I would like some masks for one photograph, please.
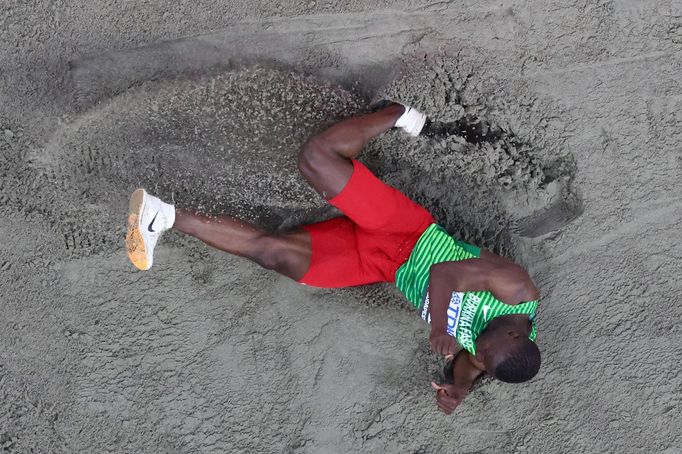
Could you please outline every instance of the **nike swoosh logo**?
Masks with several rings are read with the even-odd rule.
[[[148,231],[152,233],[156,232],[153,229],[153,225],[155,220],[158,215],[158,212],[157,212],[152,220],[149,224],[148,227]]]
[[[487,321],[487,315],[488,311],[490,308],[490,306],[486,305],[484,305],[483,308],[484,321]]]

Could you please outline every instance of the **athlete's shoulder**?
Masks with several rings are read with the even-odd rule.
[[[486,250],[481,253],[481,258],[489,263],[488,280],[492,292],[505,295],[505,299],[499,298],[504,302],[508,304],[518,304],[522,302],[533,301],[539,299],[539,291],[528,272],[525,268],[506,257],[501,256]]]

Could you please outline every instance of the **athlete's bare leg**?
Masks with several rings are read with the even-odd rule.
[[[311,242],[309,234],[301,229],[287,233],[269,233],[240,219],[229,216],[211,217],[195,214],[185,210],[177,210],[173,228],[197,238],[209,245],[226,252],[248,258],[262,266],[276,271],[295,280],[301,279],[308,270],[311,256]],[[298,162],[300,171],[314,189],[326,199],[330,199],[339,193],[347,183],[353,171],[353,167],[350,159],[357,156],[367,141],[393,127],[405,109],[402,105],[393,104],[377,112],[339,122],[323,132],[310,138],[302,147]]]
[[[371,139],[393,127],[398,119],[405,111],[405,106],[398,104],[392,104],[387,107],[374,113],[352,118],[338,123],[321,133],[310,138],[302,147],[299,157],[298,165],[301,173],[315,190],[328,200],[337,195],[345,186],[353,172],[353,166],[350,160],[358,155],[365,144]]]
[[[295,280],[301,279],[305,274],[309,266],[311,254],[311,244],[309,234],[302,229],[285,233],[269,233],[249,223],[234,217],[224,215],[212,217],[196,214],[186,210],[177,210],[173,228],[184,233],[195,237],[207,244],[220,250],[252,260],[267,269],[271,269]]]

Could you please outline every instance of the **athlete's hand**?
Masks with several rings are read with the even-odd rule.
[[[457,350],[456,342],[454,337],[446,333],[441,333],[435,332],[432,328],[429,338],[429,342],[431,350],[435,352],[445,356],[447,359],[451,359],[455,354]]]
[[[439,384],[432,382],[432,387],[436,392],[436,403],[440,410],[446,414],[451,414],[468,394],[469,390],[460,386],[452,384]]]

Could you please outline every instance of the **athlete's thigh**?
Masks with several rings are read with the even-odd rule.
[[[431,214],[424,208],[410,199],[406,195],[378,179],[368,168],[358,161],[353,160],[353,173],[343,190],[335,197],[328,201],[339,209],[361,228],[369,231],[396,234],[413,234],[424,230],[433,220]]]
[[[295,280],[299,280],[306,272],[309,267],[312,253],[310,233],[301,228],[289,232],[269,234],[263,239],[260,247],[264,249],[262,254],[267,262],[272,266],[265,266],[271,268],[282,274]]]
[[[313,137],[303,146],[299,157],[298,164],[300,172],[311,186],[314,189],[324,198],[328,200],[336,196],[345,187],[353,172],[353,166],[350,159],[333,152],[320,143],[320,139]]]
[[[342,216],[318,223],[302,226],[310,235],[312,253],[308,270],[299,282],[311,286],[327,288],[335,288],[361,285],[385,280],[382,274],[373,269],[369,269],[363,265],[362,251],[358,250],[357,227],[349,218]]]

